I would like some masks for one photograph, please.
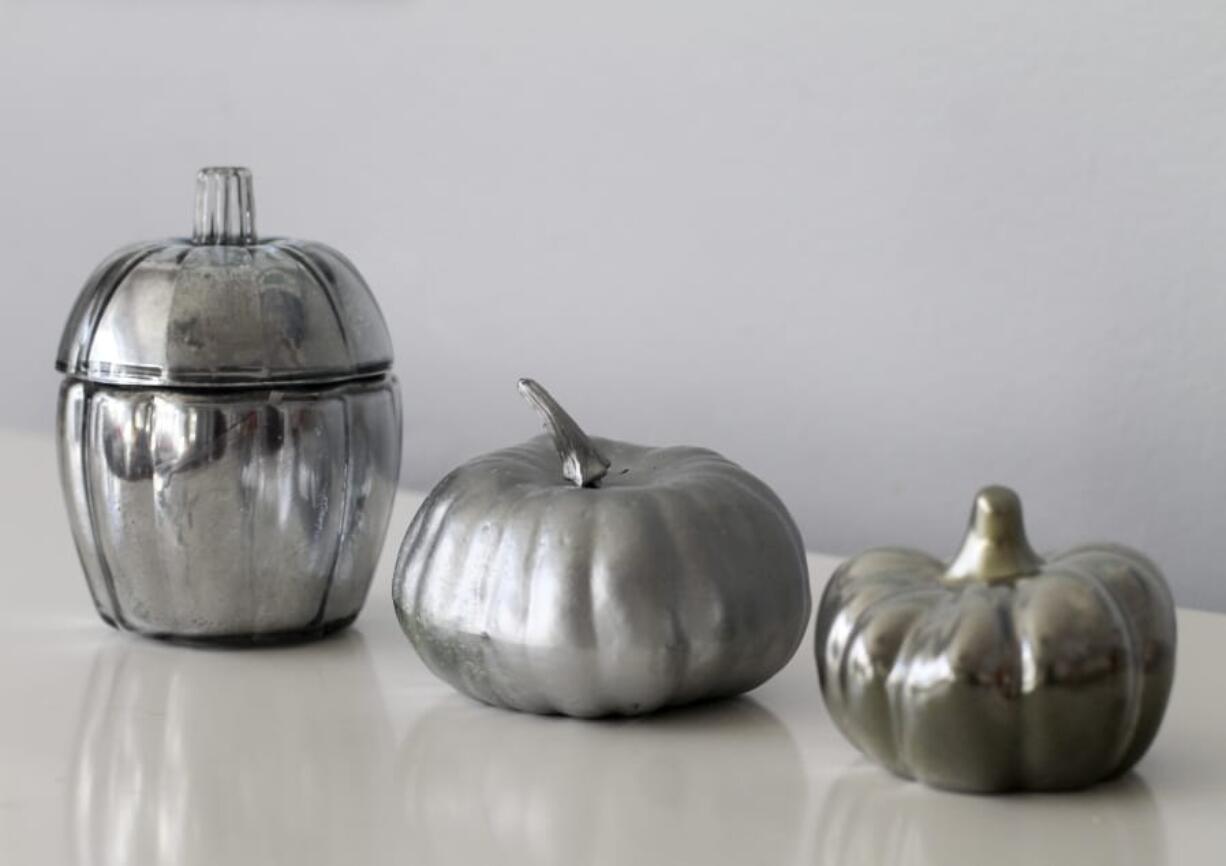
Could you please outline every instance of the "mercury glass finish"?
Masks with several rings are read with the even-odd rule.
[[[213,388],[273,383],[284,384],[338,381],[382,373],[391,367],[391,339],[374,298],[356,268],[342,254],[321,243],[274,238],[254,239],[254,205],[250,172],[240,168],[202,169],[197,181],[196,223],[193,237],[137,244],[117,251],[94,271],[83,289],[65,327],[56,362],[57,369],[73,377],[111,384]]]
[[[199,173],[194,237],[132,246],[109,258],[88,280],[65,328],[56,367],[68,375],[61,387],[58,418],[61,477],[75,541],[98,612],[110,624],[156,637],[207,642],[262,642],[318,636],[353,621],[364,601],[386,531],[400,460],[401,422],[398,381],[390,372],[390,337],[372,295],[351,263],[323,244],[256,237],[250,173],[240,168],[211,168]]]
[[[828,583],[818,611],[815,640],[819,681],[827,707],[840,729],[860,750],[895,773],[943,788],[982,792],[1077,789],[1119,775],[1133,766],[1148,749],[1161,723],[1174,675],[1176,639],[1173,603],[1161,571],[1141,554],[1116,544],[1086,545],[1044,559],[1033,552],[1024,533],[1020,499],[1008,488],[988,487],[977,494],[962,549],[949,565],[919,551],[891,548],[866,551],[842,564]]]
[[[587,436],[538,384],[524,379],[520,389],[542,413],[551,434],[477,458],[453,471],[436,486],[416,515],[404,539],[394,577],[393,600],[403,629],[430,670],[459,690],[486,703],[524,711],[587,717],[640,714],[667,706],[744,692],[764,682],[787,663],[803,638],[811,606],[804,544],[785,507],[764,483],[713,451],[689,447],[651,448]]]
[[[201,640],[253,641],[311,637],[345,626],[355,618],[364,602],[389,519],[400,453],[398,387],[394,377],[313,390],[189,394],[117,388],[67,379],[60,392],[60,466],[75,539],[97,609],[107,623],[153,636]]]

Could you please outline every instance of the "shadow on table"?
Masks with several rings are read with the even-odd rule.
[[[78,736],[70,820],[78,863],[88,864],[359,863],[376,861],[386,853],[380,839],[369,830],[390,798],[390,758],[396,747],[367,647],[359,633],[346,632],[324,641],[291,648],[250,651],[216,651],[169,646],[152,641],[118,637],[96,655]]]
[[[1081,866],[1160,866],[1168,861],[1162,817],[1148,785],[1135,773],[1081,792],[995,796],[977,796],[937,791],[893,776],[872,765],[858,764],[837,779],[821,804],[815,850],[818,862],[845,864],[891,864],[895,866],[924,866],[1070,864]]]
[[[481,863],[514,860],[537,864],[666,863],[786,863],[795,860],[803,835],[807,791],[800,755],[790,733],[774,715],[751,699],[734,699],[632,720],[587,721],[529,715],[491,708],[453,696],[434,706],[411,728],[401,746],[397,767],[402,833],[413,838],[425,862]]]

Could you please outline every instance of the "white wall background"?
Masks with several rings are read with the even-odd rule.
[[[975,487],[999,479],[1024,493],[1035,543],[1044,549],[1090,538],[1116,538],[1150,551],[1167,569],[1181,604],[1226,609],[1226,6],[1217,0],[1166,2],[699,0],[418,0],[414,2],[47,2],[0,0],[0,234],[3,257],[0,423],[51,429],[56,378],[51,364],[60,327],[81,280],[108,250],[131,239],[189,232],[194,169],[212,163],[248,164],[255,170],[261,229],[331,241],[362,266],[394,328],[407,409],[405,481],[424,487],[462,458],[533,435],[538,423],[512,387],[519,374],[544,380],[591,431],[647,442],[708,444],[757,471],[790,503],[811,547],[838,553],[888,541],[952,550]]]

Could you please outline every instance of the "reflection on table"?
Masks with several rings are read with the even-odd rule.
[[[636,720],[588,721],[526,715],[490,708],[456,697],[444,700],[423,715],[401,744],[398,765],[402,833],[415,839],[417,863],[493,863],[511,856],[518,862],[567,866],[653,862],[684,863],[730,862],[772,864],[794,861],[806,812],[806,784],[800,756],[789,732],[774,715],[749,698],[724,701]]]
[[[372,828],[385,826],[378,816],[389,800],[390,759],[396,747],[367,649],[360,635],[352,632],[312,645],[253,651],[218,651],[182,648],[138,639],[116,639],[96,654],[78,738],[71,822],[77,859],[80,864],[208,864],[379,861],[387,847]]]
[[[986,797],[936,791],[898,778],[866,762],[851,768],[830,787],[820,805],[815,848],[818,862],[834,864],[894,864],[898,866],[951,866],[964,863],[997,866],[1034,866],[1038,864],[1076,864],[1082,866],[1160,866],[1167,861],[1161,815],[1146,783],[1135,772],[1083,792]]]

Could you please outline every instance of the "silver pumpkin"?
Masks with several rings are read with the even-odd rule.
[[[524,711],[586,717],[641,714],[663,707],[745,692],[766,681],[792,657],[804,634],[812,605],[802,538],[782,503],[764,483],[713,451],[691,447],[653,448],[588,437],[537,383],[521,379],[520,390],[541,413],[550,435],[479,457],[454,470],[435,487],[408,528],[395,570],[392,598],[403,629],[430,670],[460,691],[486,703]]]
[[[61,479],[73,534],[97,611],[111,625],[152,636],[192,641],[245,643],[319,636],[353,621],[364,601],[385,535],[399,469],[401,425],[398,381],[390,373],[391,343],[383,318],[359,272],[339,253],[321,244],[256,237],[250,173],[241,168],[214,168],[199,173],[194,236],[127,247],[106,260],[88,280],[66,325],[56,364],[66,376],[59,393],[58,432]]]
[[[942,788],[978,792],[1075,789],[1117,776],[1136,764],[1153,741],[1163,716],[1174,674],[1176,639],[1173,599],[1159,569],[1141,554],[1119,545],[1082,546],[1044,560],[1031,549],[1024,532],[1020,500],[1012,490],[994,485],[977,493],[962,549],[949,565],[919,551],[892,548],[869,550],[842,564],[827,585],[818,611],[815,642],[820,685],[828,709],[840,729],[860,750],[895,773]]]

